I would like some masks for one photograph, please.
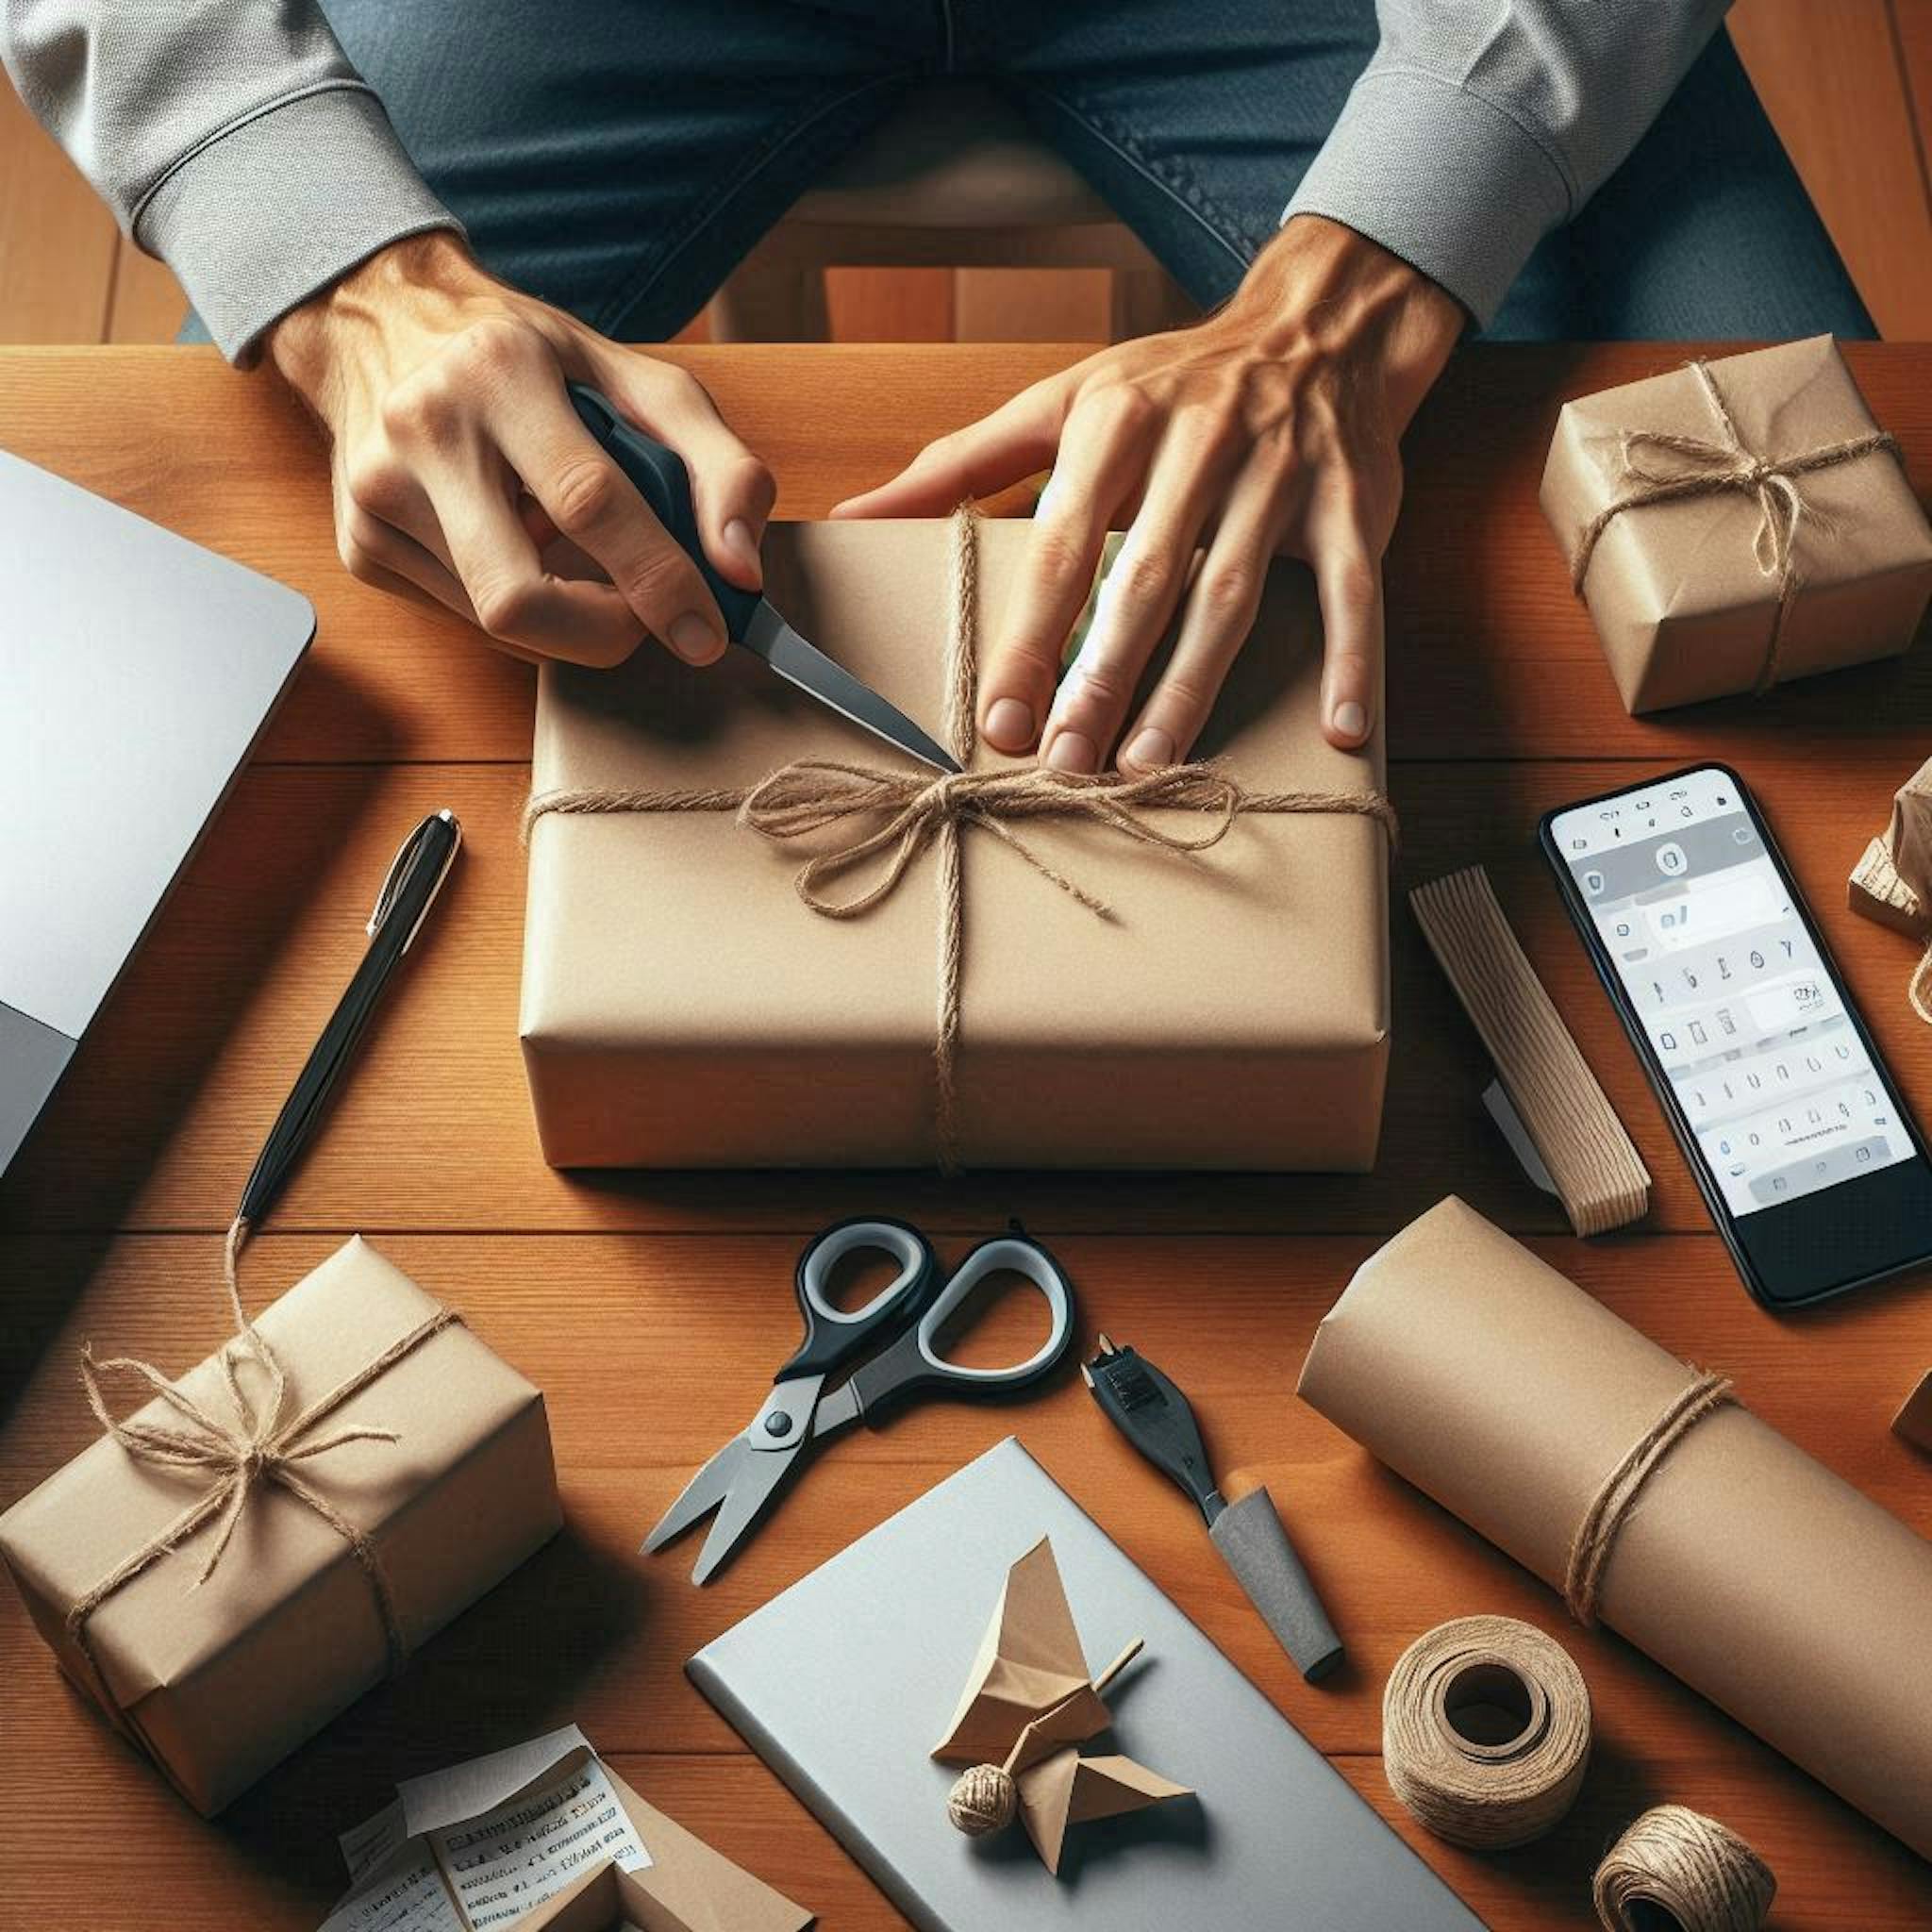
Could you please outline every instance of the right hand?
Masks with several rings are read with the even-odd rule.
[[[608,667],[627,658],[645,631],[691,664],[714,661],[728,643],[721,613],[701,575],[580,422],[563,386],[571,379],[599,388],[631,422],[681,454],[690,473],[706,555],[724,578],[749,591],[762,588],[758,546],[775,494],[772,475],[726,427],[704,388],[686,371],[611,342],[560,311],[488,276],[455,236],[441,233],[394,242],[273,325],[267,354],[330,434],[335,524],[342,563],[362,582],[458,611],[512,655]]]

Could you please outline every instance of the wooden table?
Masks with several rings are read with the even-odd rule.
[[[375,1028],[358,1072],[245,1270],[264,1300],[355,1229],[367,1234],[547,1391],[569,1526],[551,1547],[213,1824],[191,1816],[59,1682],[9,1591],[0,1606],[0,1924],[75,1932],[166,1922],[178,1928],[313,1927],[340,1886],[333,1834],[383,1801],[395,1779],[575,1719],[644,1792],[842,1929],[898,1924],[867,1879],[680,1676],[689,1653],[1011,1427],[1476,1909],[1504,1932],[1591,1926],[1587,1876],[1605,1843],[1643,1804],[1670,1798],[1719,1814],[1766,1852],[1782,1880],[1776,1925],[1880,1932],[1932,1921],[1932,1870],[1612,1637],[1568,1629],[1553,1595],[1380,1469],[1291,1394],[1314,1323],[1375,1243],[1452,1189],[1514,1231],[1666,1346],[1728,1367],[1761,1415],[1922,1529],[1932,1529],[1932,1468],[1887,1432],[1889,1415],[1932,1356],[1932,1301],[1923,1281],[1781,1322],[1744,1297],[1531,844],[1542,808],[1696,756],[1728,758],[1757,785],[1891,1063],[1923,1113],[1932,1113],[1932,1034],[1907,1010],[1907,943],[1846,913],[1843,880],[1899,782],[1932,748],[1932,655],[1641,723],[1624,716],[1534,502],[1559,399],[1672,365],[1674,346],[1473,350],[1459,359],[1411,436],[1409,501],[1389,571],[1393,785],[1406,830],[1398,885],[1480,858],[1658,1179],[1642,1230],[1583,1246],[1521,1176],[1478,1107],[1484,1058],[1397,899],[1394,1065],[1381,1165],[1372,1177],[1223,1178],[558,1175],[539,1158],[515,1040],[524,869],[514,826],[527,774],[532,675],[463,632],[355,585],[336,562],[315,438],[285,396],[194,350],[0,351],[0,444],[300,587],[318,606],[321,641],[257,758],[0,1193],[0,1498],[12,1499],[92,1436],[73,1366],[86,1336],[185,1368],[218,1336],[218,1240],[260,1137],[361,947],[360,922],[400,833],[428,808],[453,806],[470,837],[448,899]],[[1015,1210],[1061,1252],[1082,1287],[1087,1322],[1141,1343],[1194,1397],[1224,1468],[1267,1470],[1351,1649],[1344,1680],[1316,1690],[1295,1680],[1181,1502],[1104,1426],[1074,1378],[1018,1413],[929,1408],[825,1457],[743,1559],[706,1592],[633,1555],[638,1537],[791,1345],[790,1263],[806,1234],[859,1209],[916,1217],[954,1251]],[[1472,1857],[1427,1840],[1389,1797],[1378,1760],[1380,1683],[1401,1647],[1440,1618],[1483,1609],[1515,1612],[1560,1634],[1583,1664],[1600,1710],[1600,1750],[1578,1810],[1550,1841],[1512,1856]],[[964,347],[677,351],[781,478],[780,515],[808,518],[1079,350]],[[1932,346],[1851,351],[1875,414],[1901,437],[1922,495],[1932,488]]]

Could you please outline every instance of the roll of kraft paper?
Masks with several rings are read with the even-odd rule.
[[[1426,1828],[1450,1842],[1474,1849],[1505,1849],[1531,1842],[1550,1831],[1574,1805],[1588,1766],[1592,1736],[1588,1689],[1573,1658],[1554,1639],[1518,1619],[1474,1615],[1442,1624],[1420,1637],[1398,1660],[1384,1690],[1384,1768],[1393,1792]]]
[[[1380,1458],[1570,1598],[1586,1621],[1595,1615],[1924,1856],[1932,1849],[1932,1545],[1724,1395],[1724,1385],[1676,1360],[1456,1198],[1449,1198],[1369,1257],[1321,1325],[1301,1374],[1299,1393]]]

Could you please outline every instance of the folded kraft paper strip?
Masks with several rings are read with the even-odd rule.
[[[1066,780],[972,744],[971,675],[1031,538],[1029,525],[961,515],[948,522],[774,525],[764,547],[770,595],[806,635],[962,752],[964,777],[938,779],[790,690],[743,652],[695,675],[649,649],[614,673],[545,667],[536,720],[522,1036],[543,1152],[558,1166],[1069,1165],[1360,1170],[1374,1161],[1388,1050],[1387,863],[1392,829],[1378,746],[1352,755],[1327,745],[1319,727],[1320,635],[1313,588],[1300,566],[1279,565],[1194,765],[1141,779]]]
[[[1453,1197],[1371,1256],[1322,1324],[1302,1372],[1299,1393],[1377,1457],[1564,1594],[1582,1622],[1602,1621],[1922,1854],[1932,1849],[1932,1544],[1751,1415],[1722,1378],[1686,1366]]]
[[[1648,1209],[1652,1177],[1514,935],[1482,866],[1472,866],[1411,890],[1409,902],[1434,954],[1488,1049],[1505,1091],[1537,1150],[1576,1234],[1587,1237],[1609,1231],[1640,1219]]]
[[[1625,708],[1635,714],[1739,692],[1901,653],[1909,645],[1932,592],[1932,534],[1890,438],[1876,426],[1832,339],[1820,337],[1712,360],[1569,402],[1561,412],[1541,483],[1541,507],[1591,612]]]
[[[234,1292],[235,1234],[227,1271],[237,1333],[213,1355],[174,1381],[138,1360],[84,1358],[84,1381],[104,1434],[0,1517],[0,1551],[40,1630],[64,1670],[200,1811],[215,1813],[535,1551],[561,1524],[543,1396],[361,1239],[354,1239],[251,1321]],[[109,1374],[134,1374],[155,1398],[119,1422],[108,1410]]]

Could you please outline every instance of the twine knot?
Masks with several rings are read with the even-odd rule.
[[[139,1463],[207,1477],[206,1486],[181,1515],[71,1605],[65,1621],[104,1691],[107,1682],[87,1636],[89,1620],[103,1602],[210,1522],[216,1526],[192,1589],[206,1585],[221,1564],[251,1499],[265,1482],[278,1487],[321,1519],[348,1545],[372,1585],[392,1669],[401,1664],[408,1648],[387,1574],[372,1539],[308,1481],[298,1466],[361,1441],[393,1444],[401,1439],[394,1429],[358,1423],[315,1435],[317,1424],[424,1341],[458,1318],[453,1309],[440,1307],[333,1391],[287,1418],[288,1374],[275,1352],[246,1314],[238,1291],[238,1260],[249,1225],[239,1219],[228,1231],[225,1250],[225,1281],[237,1332],[214,1354],[228,1413],[195,1399],[147,1360],[130,1357],[96,1357],[90,1344],[81,1350],[81,1380],[91,1408],[105,1433]],[[133,1376],[179,1417],[179,1424],[116,1418],[108,1407],[102,1378],[118,1373]]]
[[[1753,553],[1762,575],[1776,581],[1778,594],[1762,665],[1754,691],[1760,695],[1776,682],[1786,620],[1802,582],[1794,556],[1801,524],[1807,519],[1824,531],[1831,525],[1804,497],[1794,478],[1883,450],[1899,451],[1894,437],[1877,429],[1782,457],[1771,457],[1747,447],[1707,362],[1694,358],[1685,365],[1695,378],[1717,421],[1722,441],[1666,431],[1624,431],[1618,440],[1621,482],[1631,486],[1598,511],[1581,530],[1572,563],[1572,591],[1580,597],[1598,541],[1615,519],[1628,509],[1733,491],[1757,497],[1760,514]]]

